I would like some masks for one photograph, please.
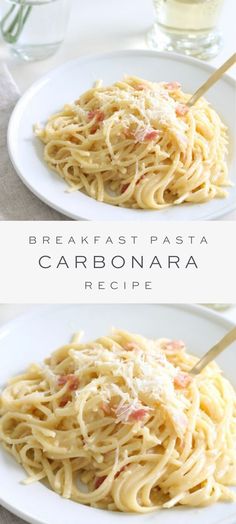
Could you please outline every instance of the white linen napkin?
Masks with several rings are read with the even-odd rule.
[[[26,524],[26,522],[12,514],[5,509],[1,506],[0,507],[0,524]]]
[[[7,148],[7,128],[10,116],[19,96],[18,90],[9,72],[4,64],[0,62],[0,220],[64,220],[65,217],[42,202],[29,191],[24,185],[16,173],[9,158]]]

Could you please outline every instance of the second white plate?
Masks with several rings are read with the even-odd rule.
[[[152,81],[168,81],[177,80],[181,82],[184,91],[192,93],[209,77],[213,70],[211,66],[197,60],[169,53],[158,53],[151,51],[128,50],[103,55],[86,57],[67,63],[48,74],[30,88],[18,102],[10,120],[8,135],[8,146],[11,159],[15,168],[22,180],[33,193],[50,206],[67,216],[75,219],[102,220],[132,220],[141,219],[146,221],[153,220],[157,221],[168,220],[205,220],[218,218],[236,208],[236,187],[230,188],[228,198],[214,200],[208,203],[193,205],[189,204],[168,208],[162,211],[152,211],[125,209],[96,201],[80,192],[68,193],[66,184],[59,176],[49,170],[43,159],[43,146],[33,135],[33,125],[38,122],[45,123],[48,117],[67,103],[74,101],[98,79],[103,79],[106,86],[122,78],[124,74],[136,75]],[[235,117],[234,111],[235,103],[235,81],[225,75],[207,94],[207,98],[220,115],[222,119],[229,129],[230,139],[230,179],[236,182],[235,156],[233,144]]]
[[[3,326],[0,332],[0,388],[8,378],[22,371],[32,362],[40,362],[59,346],[68,342],[72,333],[84,328],[86,340],[95,338],[109,332],[112,326],[136,332],[149,337],[167,337],[175,339],[182,339],[186,342],[189,352],[201,356],[233,326],[218,315],[204,308],[193,306],[116,304],[118,305],[83,305],[43,306]],[[89,507],[62,498],[39,482],[26,486],[20,482],[26,477],[23,468],[0,447],[0,503],[13,512],[33,524],[58,524],[86,522],[90,524],[200,524],[236,524],[236,503],[219,503],[203,508],[195,508],[177,507],[141,515],[106,511]],[[235,344],[216,359],[225,373],[235,387]]]

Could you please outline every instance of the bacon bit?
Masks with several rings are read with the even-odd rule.
[[[122,186],[121,190],[121,194],[123,194],[128,188],[130,184],[126,184]]]
[[[112,411],[109,403],[103,402],[101,406],[101,408],[104,413],[105,414],[107,415],[111,415],[112,413]]]
[[[185,346],[184,342],[180,340],[175,340],[167,342],[166,342],[163,348],[164,350],[176,352],[174,351],[178,350],[176,351],[183,349]]]
[[[139,129],[135,131],[134,136],[136,143],[141,143],[147,140],[151,140],[149,141],[156,139],[159,135],[159,131],[151,129]]]
[[[70,375],[61,375],[58,379],[58,384],[59,386],[63,386],[66,384],[68,385],[68,389],[71,391],[73,391],[77,390],[79,385],[79,381],[77,376],[72,374],[68,374]]]
[[[160,132],[156,130],[151,129],[147,129],[145,132],[145,129],[139,129],[135,131],[131,131],[130,129],[124,129],[124,133],[126,138],[131,139],[135,139],[136,143],[140,143],[146,140],[153,140],[159,137],[160,136]]]
[[[187,105],[183,104],[178,104],[176,107],[176,115],[179,116],[184,116],[188,113],[189,109],[189,107]]]
[[[91,134],[95,134],[99,127],[99,124],[105,119],[105,115],[104,112],[99,110],[100,109],[96,109],[92,111],[89,111],[88,114],[88,120],[91,121],[95,118],[95,122],[91,129]]]
[[[130,414],[129,419],[130,420],[138,421],[143,419],[147,412],[147,410],[142,408],[140,409],[138,409],[134,411],[134,412]]]
[[[129,350],[133,350],[138,348],[138,347],[137,343],[133,342],[129,342],[124,345],[124,349]]]
[[[136,90],[140,91],[145,90],[148,86],[144,84],[140,83],[141,84],[137,84],[135,87]]]
[[[192,381],[192,377],[186,373],[184,373],[180,372],[174,379],[174,386],[177,388],[183,389],[187,387]]]
[[[66,397],[62,399],[59,404],[59,407],[63,407],[61,408],[65,407],[70,400],[69,397]]]
[[[58,380],[58,384],[59,386],[61,385],[65,385],[67,383],[68,377],[70,375],[63,375],[59,376]]]
[[[88,120],[90,121],[94,119],[97,123],[101,122],[105,119],[105,115],[104,112],[98,109],[94,109],[96,110],[89,111],[88,114]]]
[[[142,175],[138,180],[136,183],[137,186],[141,181],[145,179],[145,175]]]
[[[115,475],[114,477],[115,479],[118,478],[122,471],[123,472],[126,468],[126,466],[123,466]]]
[[[143,140],[152,140],[156,139],[159,135],[159,132],[155,130],[149,130],[151,131],[147,131],[144,136]]]
[[[164,84],[167,89],[172,91],[173,90],[179,89],[181,86],[181,84],[179,82],[175,81],[171,82],[168,82]]]
[[[70,380],[69,381],[69,389],[70,391],[74,391],[78,389],[79,383],[79,381],[77,377],[76,376],[72,376]]]
[[[103,482],[104,482],[107,477],[108,476],[102,476],[100,477],[96,477],[95,480],[95,489],[98,489]]]

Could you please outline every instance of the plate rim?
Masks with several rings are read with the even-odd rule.
[[[18,112],[20,112],[22,105],[26,104],[28,99],[32,98],[34,93],[38,92],[42,86],[48,82],[59,73],[69,69],[79,63],[116,57],[131,55],[153,56],[157,59],[159,58],[176,61],[180,63],[195,64],[199,68],[204,70],[210,73],[214,72],[217,68],[211,64],[202,61],[196,58],[165,51],[159,52],[155,50],[147,49],[125,49],[102,53],[87,54],[64,62],[58,66],[50,70],[30,85],[18,100],[11,114],[8,125],[7,132],[7,147],[9,156],[12,164],[19,178],[30,191],[34,195],[42,202],[52,209],[63,215],[67,219],[90,221],[94,221],[96,219],[91,217],[91,212],[89,211],[87,216],[82,216],[69,210],[65,209],[55,202],[52,203],[50,199],[32,186],[28,179],[18,167],[14,154],[14,126],[17,121]],[[213,220],[221,218],[236,210],[236,201],[229,206],[218,211],[213,211],[209,213],[204,217],[200,218],[188,218],[188,221],[207,220]],[[116,221],[121,220],[134,221],[142,216],[139,209],[136,218],[117,218],[107,217],[102,219]],[[236,89],[236,80],[227,73],[221,78]],[[158,222],[158,214],[155,215],[156,220],[152,214],[151,220]],[[108,204],[106,206],[115,207]]]
[[[170,307],[174,310],[178,309],[191,313],[197,317],[206,318],[219,324],[226,329],[234,328],[235,324],[232,320],[221,316],[219,312],[209,309],[205,306],[200,304],[186,304],[188,303],[180,304],[175,303],[153,304],[148,304],[143,303],[134,305],[144,307],[148,305],[154,308],[160,306],[166,308]],[[4,340],[5,336],[8,336],[9,332],[20,324],[30,320],[33,317],[40,317],[42,313],[46,316],[48,311],[54,311],[58,309],[66,309],[70,307],[81,307],[90,305],[88,304],[82,304],[41,304],[36,307],[36,309],[30,309],[22,313],[18,314],[12,319],[6,322],[4,322],[0,329],[0,340]],[[46,524],[46,520],[39,520],[33,516],[25,513],[15,507],[4,500],[0,495],[0,505],[7,510],[30,524]],[[234,511],[234,514],[214,524],[234,524],[234,519],[236,514]],[[95,306],[99,305],[106,306],[113,305],[111,304],[105,304],[91,304]],[[132,307],[132,302],[126,305]],[[119,306],[123,304],[115,304]]]
[[[4,339],[4,331],[7,331],[5,335],[7,337],[9,330],[13,326],[19,324],[23,321],[39,315],[42,313],[58,309],[66,309],[70,307],[97,306],[104,306],[123,305],[121,304],[109,302],[110,303],[84,303],[70,303],[60,304],[56,303],[50,304],[37,304],[35,309],[30,307],[29,310],[17,314],[14,318],[4,322],[0,328],[0,340]],[[159,306],[167,308],[170,307],[174,309],[180,309],[184,311],[189,311],[197,316],[206,317],[211,320],[214,320],[228,330],[236,325],[233,320],[222,317],[221,313],[204,305],[192,303],[191,304],[185,303],[152,303],[148,304],[144,303],[124,303],[125,306],[129,307],[136,306],[140,307],[151,306],[154,308]]]

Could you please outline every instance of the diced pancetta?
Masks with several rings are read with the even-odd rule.
[[[151,128],[147,127],[141,127],[143,128],[139,128],[134,131],[129,129],[124,129],[125,138],[134,139],[136,143],[141,143],[145,141],[149,141],[157,139],[160,135],[160,132]]]
[[[139,91],[145,90],[148,86],[144,84],[140,83],[135,85],[135,89]]]
[[[139,421],[143,419],[147,413],[147,410],[143,408],[142,408],[134,410],[131,414],[130,413],[129,420]]]
[[[192,381],[192,377],[188,374],[183,372],[179,372],[174,379],[174,386],[177,388],[181,389],[185,389]]]
[[[168,351],[173,352],[178,351],[184,349],[185,345],[183,341],[179,340],[172,340],[167,342],[163,345],[163,349]]]
[[[159,135],[159,132],[156,130],[148,128],[144,129],[137,129],[139,130],[135,131],[134,136],[136,142],[139,143],[146,141],[149,141],[157,139]]]
[[[167,89],[171,91],[176,90],[181,88],[181,84],[179,82],[175,81],[171,82],[168,82],[164,84]]]
[[[132,342],[128,342],[124,345],[124,349],[129,350],[127,351],[137,349],[138,347],[137,343],[130,341]]]
[[[121,189],[121,194],[123,194],[128,188],[130,184],[124,184]]]
[[[108,477],[106,476],[99,476],[101,477],[96,477],[95,480],[95,484],[94,482],[95,488],[96,489],[98,489],[105,480]]]
[[[66,375],[60,375],[58,379],[58,384],[59,386],[63,386],[67,384],[70,391],[74,391],[78,389],[79,384],[79,380],[77,376],[73,374],[70,374]]]
[[[122,471],[123,472],[126,468],[126,466],[123,466],[115,475],[114,477],[115,479],[118,478]]]
[[[104,112],[98,109],[94,109],[96,110],[89,111],[88,114],[88,120],[91,121],[92,121],[94,118],[97,123],[101,122],[105,119],[105,115]]]
[[[65,397],[63,398],[62,398],[59,404],[59,407],[63,408],[64,407],[67,405],[70,400],[69,397]]]
[[[189,107],[187,105],[183,104],[178,104],[176,107],[176,115],[181,117],[186,115],[188,113],[189,109]]]

